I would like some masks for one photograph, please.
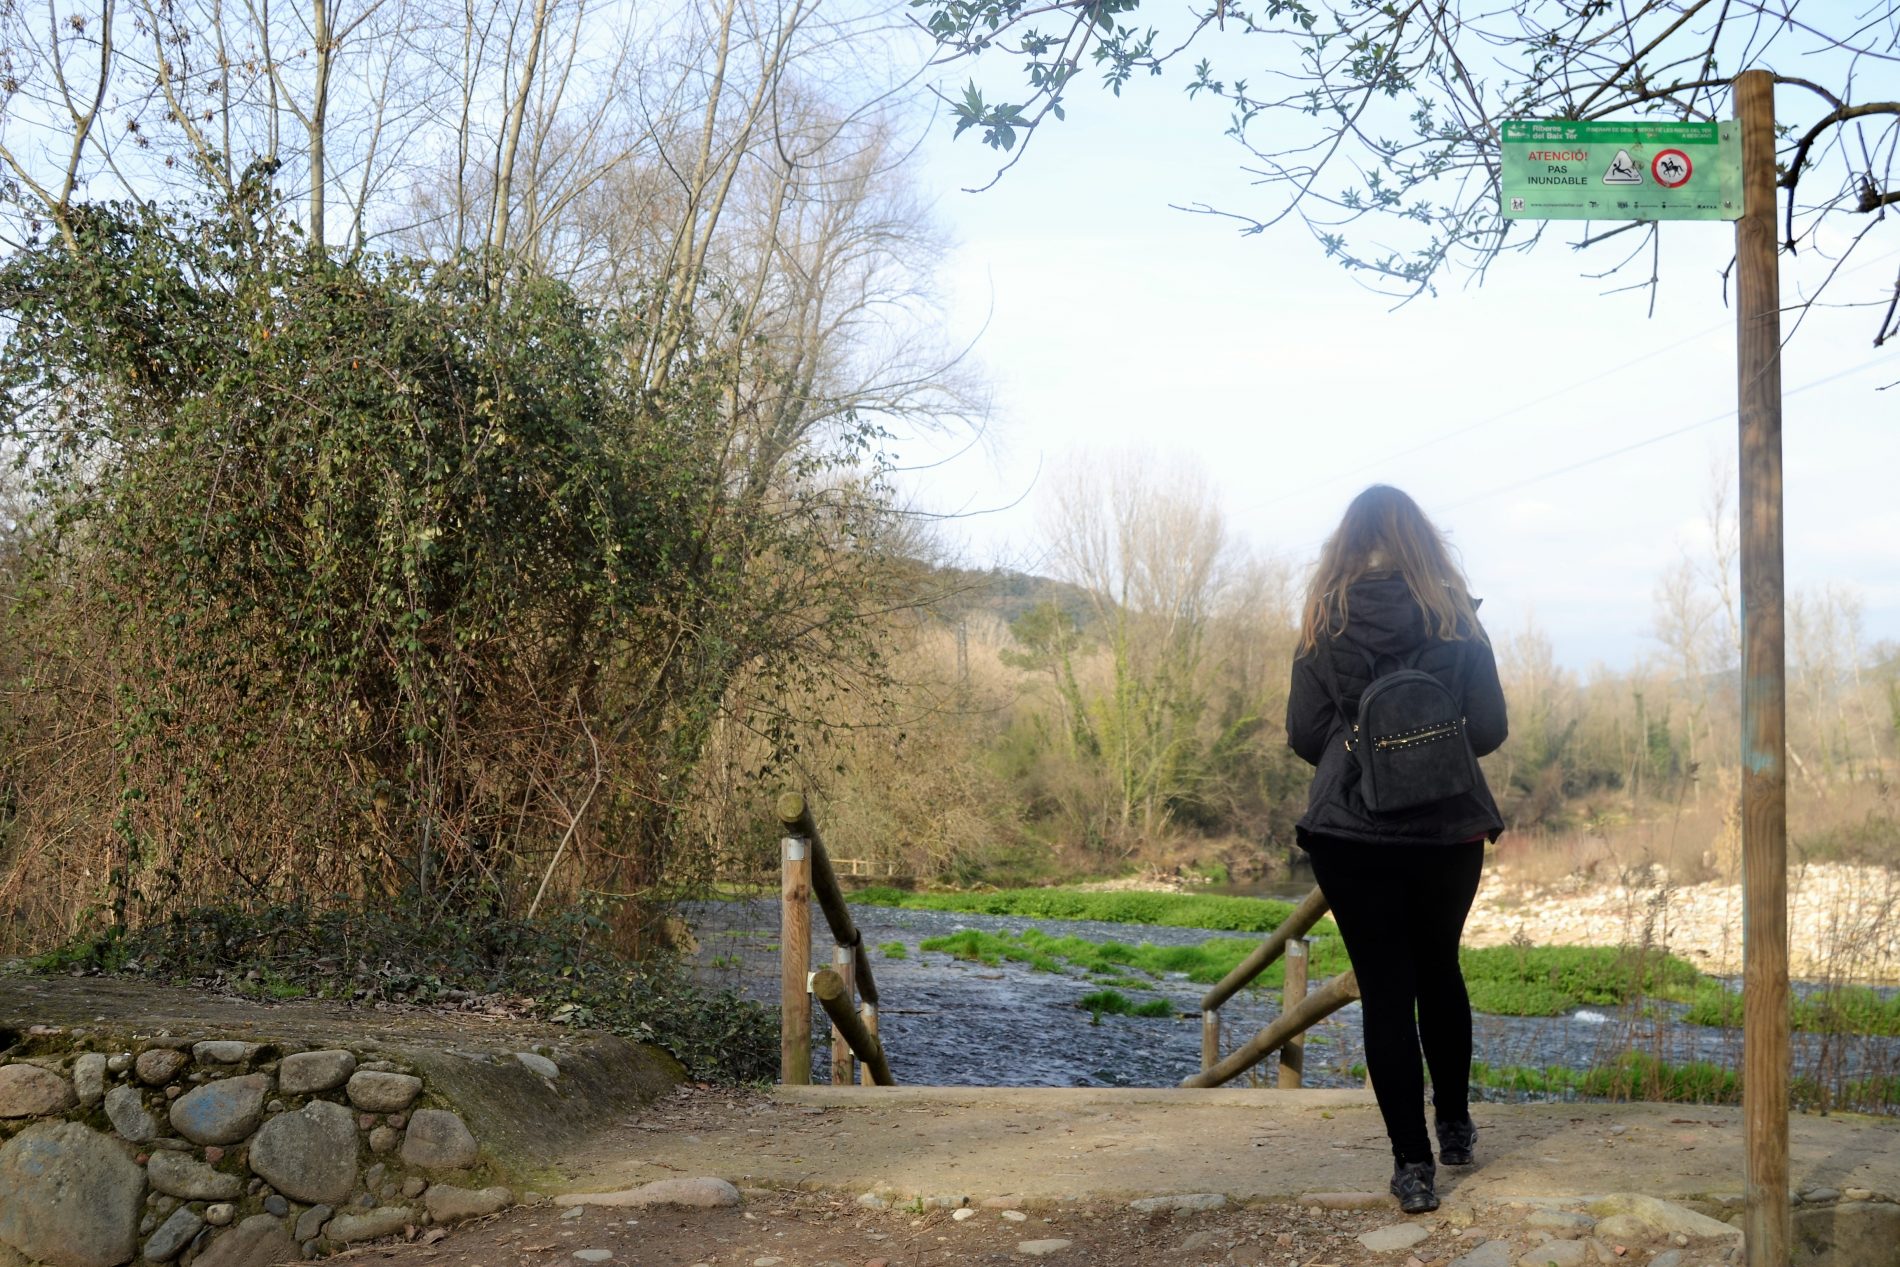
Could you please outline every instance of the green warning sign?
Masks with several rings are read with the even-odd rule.
[[[1742,217],[1740,125],[1733,120],[1711,123],[1537,121],[1508,121],[1501,125],[1501,212],[1506,218],[1620,220],[1733,220]]]

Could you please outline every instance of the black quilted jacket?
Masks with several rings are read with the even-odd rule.
[[[1416,666],[1454,688],[1461,676],[1467,732],[1475,753],[1481,757],[1499,747],[1507,735],[1506,707],[1491,646],[1480,637],[1448,641],[1427,639],[1423,613],[1400,576],[1373,572],[1348,588],[1348,625],[1335,639],[1323,640],[1315,653],[1298,657],[1293,667],[1287,718],[1288,743],[1300,757],[1317,767],[1309,794],[1308,810],[1296,826],[1302,845],[1310,834],[1393,844],[1446,844],[1497,837],[1504,825],[1482,774],[1472,792],[1399,815],[1371,815],[1359,795],[1357,758],[1344,747],[1347,727],[1316,657],[1330,654],[1347,711],[1356,714],[1359,697],[1371,681],[1364,650],[1378,658],[1383,672],[1399,666],[1384,658],[1402,659],[1429,642]]]

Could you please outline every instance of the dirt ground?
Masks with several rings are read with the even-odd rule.
[[[441,1229],[415,1229],[409,1241],[355,1249],[344,1257],[411,1267],[756,1267],[929,1267],[965,1263],[1030,1263],[1111,1267],[1441,1267],[1488,1244],[1499,1267],[1514,1267],[1552,1234],[1525,1227],[1536,1200],[1460,1199],[1458,1187],[1481,1171],[1440,1171],[1446,1204],[1434,1214],[1407,1219],[1382,1192],[1242,1197],[1207,1210],[1136,1210],[1128,1193],[1187,1193],[1166,1164],[1134,1162],[1120,1180],[1083,1176],[1072,1194],[974,1192],[919,1199],[886,1186],[885,1208],[867,1207],[861,1181],[839,1186],[798,1160],[824,1146],[891,1132],[878,1119],[784,1097],[725,1089],[687,1088],[627,1120],[564,1166],[580,1193],[653,1177],[719,1173],[698,1165],[701,1148],[726,1159],[725,1174],[741,1183],[760,1178],[782,1186],[745,1186],[739,1209],[697,1210],[563,1207],[541,1199],[482,1221]],[[1263,1182],[1231,1186],[1288,1190],[1310,1175],[1299,1159],[1255,1153],[1255,1165],[1282,1173]],[[1694,1242],[1678,1250],[1680,1267],[1724,1267],[1732,1240]],[[1403,1248],[1376,1250],[1359,1243],[1360,1233],[1415,1223],[1426,1235]],[[1604,1244],[1596,1252],[1606,1261],[1646,1264],[1669,1244]],[[1351,1174],[1376,1181],[1386,1161],[1354,1150]],[[1037,1132],[1027,1097],[1008,1111],[1027,1132]],[[913,1114],[939,1097],[920,1089],[902,1109]],[[913,1139],[902,1150],[933,1153],[930,1140]],[[981,1111],[961,1125],[996,1124]]]
[[[633,1211],[580,1207],[573,1218],[552,1204],[518,1209],[481,1222],[456,1226],[435,1243],[384,1244],[342,1256],[414,1267],[579,1267],[575,1250],[610,1250],[609,1267],[876,1267],[936,1267],[947,1264],[1044,1262],[1058,1266],[1143,1267],[1147,1264],[1221,1264],[1236,1267],[1402,1267],[1409,1253],[1369,1251],[1355,1239],[1358,1233],[1401,1221],[1397,1210],[1307,1212],[1294,1205],[1201,1212],[1137,1214],[1121,1204],[1095,1203],[1035,1214],[982,1208],[962,1222],[946,1209],[867,1211],[846,1197],[818,1194],[753,1192],[740,1209],[708,1211]],[[1422,1220],[1432,1235],[1409,1250],[1411,1261],[1437,1267],[1491,1238],[1495,1228],[1455,1226],[1470,1210],[1443,1210]],[[1038,1257],[1019,1252],[1019,1245],[1040,1240],[1065,1240],[1071,1244]]]

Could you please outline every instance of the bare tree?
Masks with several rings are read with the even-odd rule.
[[[1187,466],[1165,467],[1146,455],[1126,454],[1114,459],[1082,459],[1056,475],[1044,523],[1059,574],[1086,589],[1111,656],[1113,681],[1097,708],[1095,732],[1116,785],[1115,826],[1125,834],[1155,835],[1168,821],[1171,799],[1191,790],[1193,745],[1205,700],[1206,636],[1231,572],[1232,554],[1219,504],[1204,474]]]
[[[931,0],[921,20],[946,59],[1018,68],[1024,76],[1012,89],[971,85],[946,101],[957,132],[972,130],[1017,162],[1031,142],[1075,105],[1077,81],[1097,80],[1119,95],[1136,80],[1175,72],[1177,85],[1216,104],[1209,124],[1241,142],[1265,209],[1193,209],[1230,217],[1244,233],[1258,233],[1283,220],[1305,225],[1327,255],[1402,299],[1430,292],[1448,267],[1484,271],[1499,255],[1534,245],[1543,225],[1503,219],[1499,204],[1498,125],[1509,119],[1711,120],[1726,114],[1733,76],[1753,66],[1772,70],[1778,85],[1780,187],[1787,192],[1784,249],[1817,258],[1799,307],[1838,301],[1871,309],[1875,346],[1900,333],[1900,291],[1880,282],[1837,300],[1832,292],[1870,236],[1893,231],[1888,208],[1900,202],[1900,104],[1891,91],[1900,57],[1891,6],[1824,8],[1754,0],[1638,0],[1616,5],[1549,0],[1507,5],[1465,2],[1374,4],[1327,0],[1198,0],[1181,10],[1141,12],[1141,0]],[[1631,223],[1584,238],[1582,245],[1606,244],[1610,272],[1631,265],[1641,287],[1655,284],[1661,239],[1656,225]]]

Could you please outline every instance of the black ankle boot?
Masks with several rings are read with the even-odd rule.
[[[1467,1166],[1473,1163],[1477,1130],[1468,1117],[1460,1121],[1438,1120],[1435,1125],[1439,1149],[1438,1160],[1447,1166]]]
[[[1440,1206],[1434,1190],[1435,1165],[1430,1161],[1408,1163],[1397,1163],[1390,1184],[1390,1192],[1398,1198],[1403,1211],[1409,1214],[1431,1212]]]

